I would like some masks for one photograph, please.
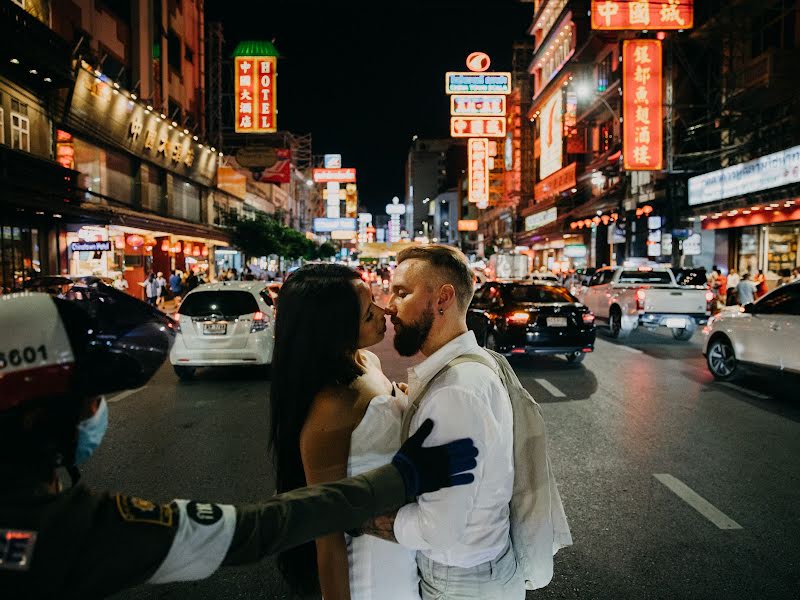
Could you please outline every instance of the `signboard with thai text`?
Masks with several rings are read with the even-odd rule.
[[[506,96],[502,95],[451,95],[451,116],[506,116]]]
[[[446,72],[446,94],[511,94],[511,74],[508,72],[486,72],[482,73],[470,72]]]
[[[592,29],[599,30],[681,30],[693,28],[693,0],[661,0],[657,1],[613,0],[592,0],[591,7],[591,15]]]
[[[339,168],[335,169],[315,168],[313,171],[313,180],[317,183],[327,183],[331,182],[340,183],[352,183],[356,182],[356,168]]]
[[[468,141],[468,201],[483,204],[488,203],[489,197],[489,171],[488,164],[489,140],[485,138],[473,138]]]
[[[788,149],[760,157],[756,159],[690,178],[688,182],[688,201],[690,206],[716,201],[791,184],[800,183],[800,145]]]
[[[235,61],[235,89],[236,99],[234,103],[235,115],[235,133],[268,133],[277,131],[276,114],[276,70],[277,60],[275,56],[254,57],[250,56],[236,56]]]
[[[661,170],[663,161],[662,51],[662,46],[660,40],[644,39],[623,41],[623,146],[624,168],[628,170]]]
[[[525,230],[528,231],[534,230],[557,220],[557,207],[553,207],[549,209],[529,215],[525,219]]]
[[[506,119],[503,117],[451,117],[450,133],[451,137],[460,138],[483,137],[505,137],[506,133]]]

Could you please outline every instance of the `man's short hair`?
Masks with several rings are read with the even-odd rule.
[[[468,264],[466,257],[458,249],[443,245],[411,246],[399,252],[396,259],[398,265],[407,260],[416,259],[423,261],[438,273],[442,283],[450,283],[455,288],[456,296],[459,305],[463,310],[468,306],[474,296],[474,275]]]

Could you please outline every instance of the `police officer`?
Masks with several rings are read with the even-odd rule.
[[[478,452],[470,440],[460,440],[440,447],[421,447],[434,424],[429,422],[404,444],[390,464],[355,478],[293,491],[254,505],[236,506],[186,500],[160,504],[122,494],[95,493],[79,482],[63,490],[57,468],[70,467],[74,481],[79,477],[74,465],[86,460],[101,442],[109,418],[103,393],[142,386],[164,361],[172,340],[171,321],[144,304],[100,283],[82,293],[83,302],[70,302],[39,294],[0,295],[0,505],[0,592],[3,598],[98,598],[138,584],[205,579],[221,566],[246,564],[331,532],[356,528],[371,517],[391,512],[422,493],[471,482]]]

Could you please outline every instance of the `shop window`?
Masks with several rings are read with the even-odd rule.
[[[775,274],[780,275],[790,271],[798,265],[798,243],[800,240],[800,228],[792,226],[770,226],[768,229],[767,246],[767,262],[768,270]]]
[[[168,33],[168,62],[171,68],[173,68],[179,75],[181,72],[182,65],[181,54],[181,41],[178,35],[171,28]]]
[[[171,206],[171,214],[176,217],[196,222],[200,222],[200,188],[196,185],[172,175],[169,179],[169,194]]]
[[[73,141],[75,169],[81,173],[82,187],[86,190],[88,199],[98,201],[100,196],[106,196],[126,204],[132,204],[134,196],[133,161],[125,155],[99,148],[76,137]]]
[[[28,117],[12,110],[11,115],[11,144],[12,148],[23,150],[29,153],[30,149],[30,123]]]
[[[114,199],[127,204],[132,204],[134,196],[134,172],[132,159],[125,155],[115,152],[109,151],[105,151],[106,156],[105,173],[106,187],[106,194]]]
[[[158,168],[148,164],[142,164],[141,169],[141,202],[142,208],[155,212],[162,213],[164,209],[164,179],[163,172]]]

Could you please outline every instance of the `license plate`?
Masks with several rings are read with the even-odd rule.
[[[686,328],[686,320],[682,318],[666,318],[666,327],[671,328]]]
[[[548,317],[546,321],[547,322],[547,326],[552,327],[567,327],[567,317]]]
[[[203,331],[204,335],[226,335],[227,329],[227,323],[205,323]]]

